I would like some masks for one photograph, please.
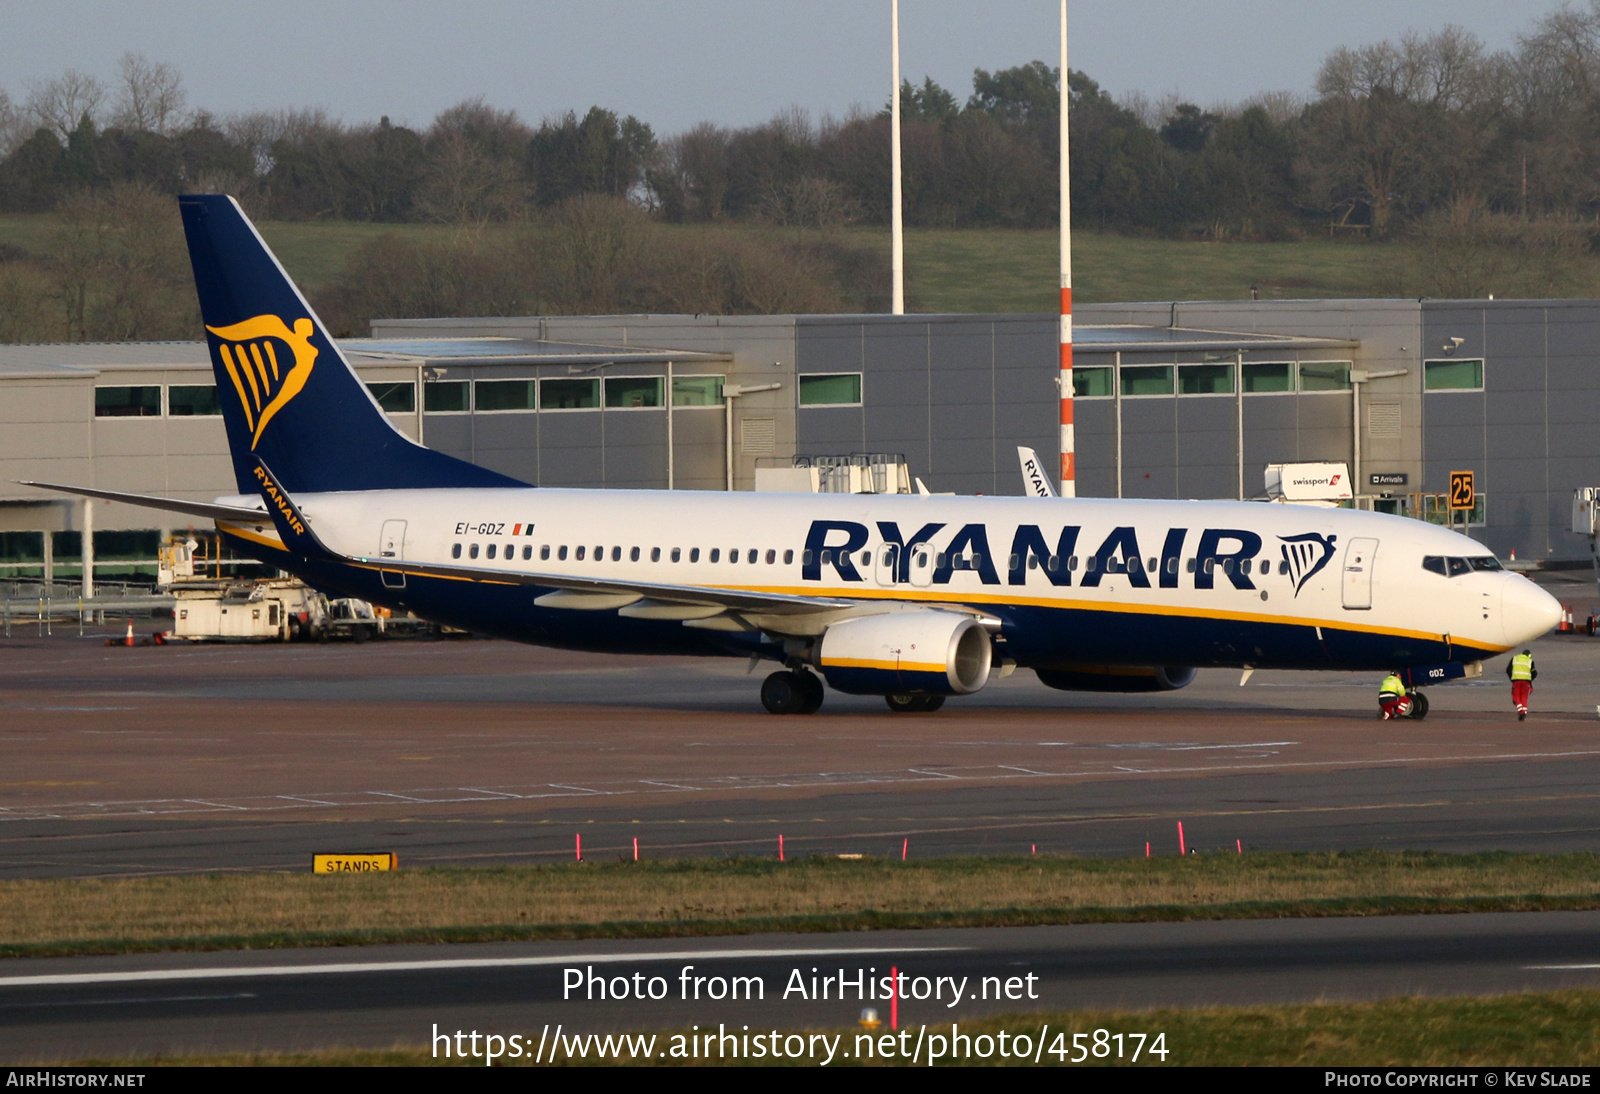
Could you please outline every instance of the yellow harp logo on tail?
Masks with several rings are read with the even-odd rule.
[[[218,350],[244,410],[254,450],[268,422],[303,389],[319,351],[309,343],[314,327],[309,318],[296,319],[291,330],[278,315],[260,315],[229,326],[206,328],[221,340]],[[280,361],[276,342],[288,346],[294,362]]]

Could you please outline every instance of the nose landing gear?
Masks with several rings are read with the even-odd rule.
[[[761,689],[761,700],[767,712],[775,714],[812,714],[821,708],[824,698],[824,688],[821,680],[811,673],[803,670],[786,670],[773,673],[766,678]]]

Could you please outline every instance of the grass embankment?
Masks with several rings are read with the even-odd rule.
[[[1395,263],[1398,244],[1312,239],[1293,243],[1215,243],[1128,236],[1080,230],[1074,234],[1075,301],[1081,302],[1247,298],[1254,283],[1264,298],[1316,298],[1390,295],[1388,269]],[[910,229],[906,234],[907,283],[915,310],[927,312],[1050,312],[1057,308],[1058,238],[1054,229]],[[316,293],[340,280],[349,259],[361,245],[388,233],[413,239],[445,237],[461,229],[447,225],[320,221],[261,223],[262,233],[305,292]],[[0,241],[36,255],[48,255],[54,246],[55,221],[50,215],[0,215]],[[850,244],[888,254],[888,229],[858,228],[841,233]],[[678,227],[681,232],[774,232],[762,226],[719,225]]]
[[[1568,991],[1471,998],[1405,998],[1366,1003],[1116,1011],[1041,1012],[960,1022],[960,1032],[975,1039],[1004,1032],[1035,1038],[1048,1025],[1041,1064],[1060,1062],[1047,1050],[1058,1044],[1073,1061],[1072,1034],[1083,1033],[1089,1046],[1095,1032],[1165,1034],[1166,1057],[1142,1057],[1135,1066],[1300,1066],[1337,1067],[1437,1066],[1592,1067],[1600,1063],[1600,992]],[[261,1066],[483,1066],[483,1061],[434,1058],[429,1047],[386,1050],[335,1050],[290,1054],[247,1054],[88,1062],[120,1066],[181,1065]],[[796,1061],[692,1059],[594,1059],[558,1061],[562,1065],[790,1065]],[[854,1055],[858,1029],[828,1031],[841,1035],[840,1047],[853,1055],[830,1066],[904,1064],[909,1061],[862,1060]],[[1090,1057],[1072,1066],[1132,1064],[1133,1040],[1124,1037],[1124,1059],[1116,1060],[1114,1040],[1105,1059]],[[947,1065],[1032,1065],[1033,1060],[1003,1059],[996,1052],[987,1059],[942,1060]],[[530,1066],[531,1059],[503,1059],[500,1066]],[[668,1045],[672,1032],[658,1034],[658,1050]],[[947,1022],[929,1028],[929,1033],[951,1033]]]
[[[1352,854],[1231,854],[1123,860],[1053,858],[932,860],[910,863],[813,859],[785,864],[751,859],[413,870],[361,876],[223,875],[124,879],[19,880],[0,883],[0,956],[441,941],[698,936],[754,933],[1066,923],[1600,908],[1600,857],[1593,855],[1454,855],[1367,852]]]

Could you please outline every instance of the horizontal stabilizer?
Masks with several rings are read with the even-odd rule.
[[[209,519],[238,521],[243,520],[260,521],[268,515],[260,508],[250,508],[90,488],[34,481],[17,480],[23,485],[109,501],[118,502]]]

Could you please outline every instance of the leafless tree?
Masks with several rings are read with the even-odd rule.
[[[98,124],[102,106],[106,97],[106,87],[101,81],[78,70],[71,69],[52,79],[31,81],[28,85],[29,96],[24,109],[33,125],[51,130],[64,144],[85,115]]]
[[[13,101],[4,89],[0,87],[0,161],[10,156],[28,135],[27,120],[23,111]]]
[[[513,164],[502,158],[492,157],[459,132],[451,132],[430,141],[430,163],[424,173],[415,204],[418,213],[425,219],[454,224],[481,224],[488,221],[511,219],[525,209],[522,177]]]
[[[168,63],[151,61],[141,53],[124,53],[119,64],[119,73],[111,122],[121,128],[169,134],[183,125],[186,97],[178,70]]]

